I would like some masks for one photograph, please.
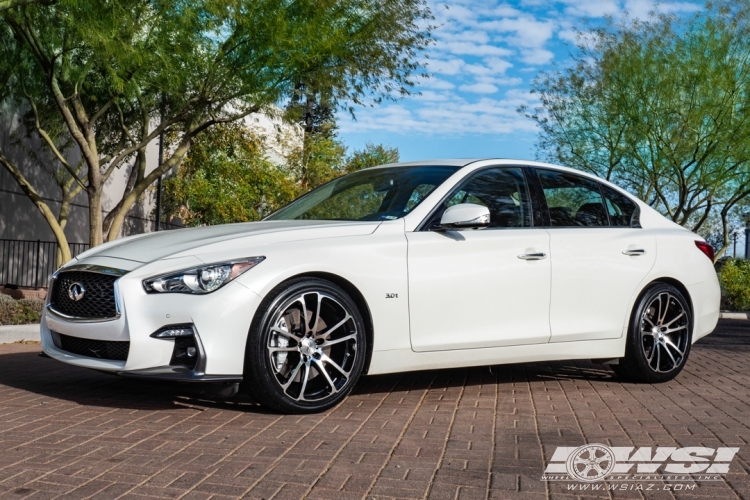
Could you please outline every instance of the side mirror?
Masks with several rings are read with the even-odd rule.
[[[443,214],[439,226],[434,230],[448,230],[477,229],[489,226],[490,222],[490,213],[487,207],[476,204],[467,203],[452,206],[445,210]]]

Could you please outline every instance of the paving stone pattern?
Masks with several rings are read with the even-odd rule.
[[[716,334],[695,345],[686,368],[676,380],[662,385],[636,385],[619,380],[607,367],[587,362],[556,362],[408,373],[364,378],[353,395],[338,407],[321,415],[289,416],[266,411],[242,396],[223,402],[201,387],[124,379],[66,365],[38,356],[39,345],[0,345],[0,498],[50,498],[297,499],[424,498],[435,499],[674,498],[750,498],[750,321],[722,320]],[[650,491],[607,491],[571,490],[568,483],[541,481],[543,469],[557,446],[575,446],[597,442],[613,446],[732,446],[741,448],[723,481],[689,483],[694,489],[687,491],[666,491],[662,482],[655,483]]]

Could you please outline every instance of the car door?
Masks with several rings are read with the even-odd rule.
[[[537,169],[539,182],[549,214],[549,224],[551,259],[551,306],[550,311],[551,333],[550,342],[619,338],[629,317],[631,299],[654,264],[656,255],[656,237],[641,228],[637,221],[638,212],[636,203],[617,191],[591,179],[562,171]]]
[[[407,233],[408,249],[410,327],[412,347],[414,351],[432,351],[544,343],[549,341],[550,262],[549,257],[549,234],[545,229],[533,226],[532,206],[523,169],[516,167],[491,167],[473,173],[446,197],[423,225],[423,229]],[[438,223],[444,209],[459,203],[473,203],[488,206],[491,218],[490,226],[479,230],[445,231],[430,230]]]

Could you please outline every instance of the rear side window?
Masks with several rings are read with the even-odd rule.
[[[604,197],[607,210],[611,226],[620,227],[640,227],[638,206],[635,202],[626,196],[607,186],[601,184],[601,190]]]
[[[605,227],[609,225],[608,216],[598,183],[589,179],[565,172],[545,170],[538,170],[538,175],[547,205],[550,219],[550,226],[555,227]]]

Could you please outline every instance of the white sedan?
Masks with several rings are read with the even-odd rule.
[[[612,184],[573,169],[533,162],[491,159],[416,162],[370,168],[331,181],[258,222],[185,229],[139,235],[98,246],[79,256],[55,272],[41,326],[43,350],[48,356],[70,364],[134,377],[241,384],[258,402],[284,412],[311,412],[329,408],[345,398],[362,374],[556,360],[593,359],[609,363],[618,375],[632,381],[659,382],[673,379],[686,364],[692,343],[713,331],[719,316],[720,289],[713,266],[713,249],[699,236],[665,219],[653,209]]]

